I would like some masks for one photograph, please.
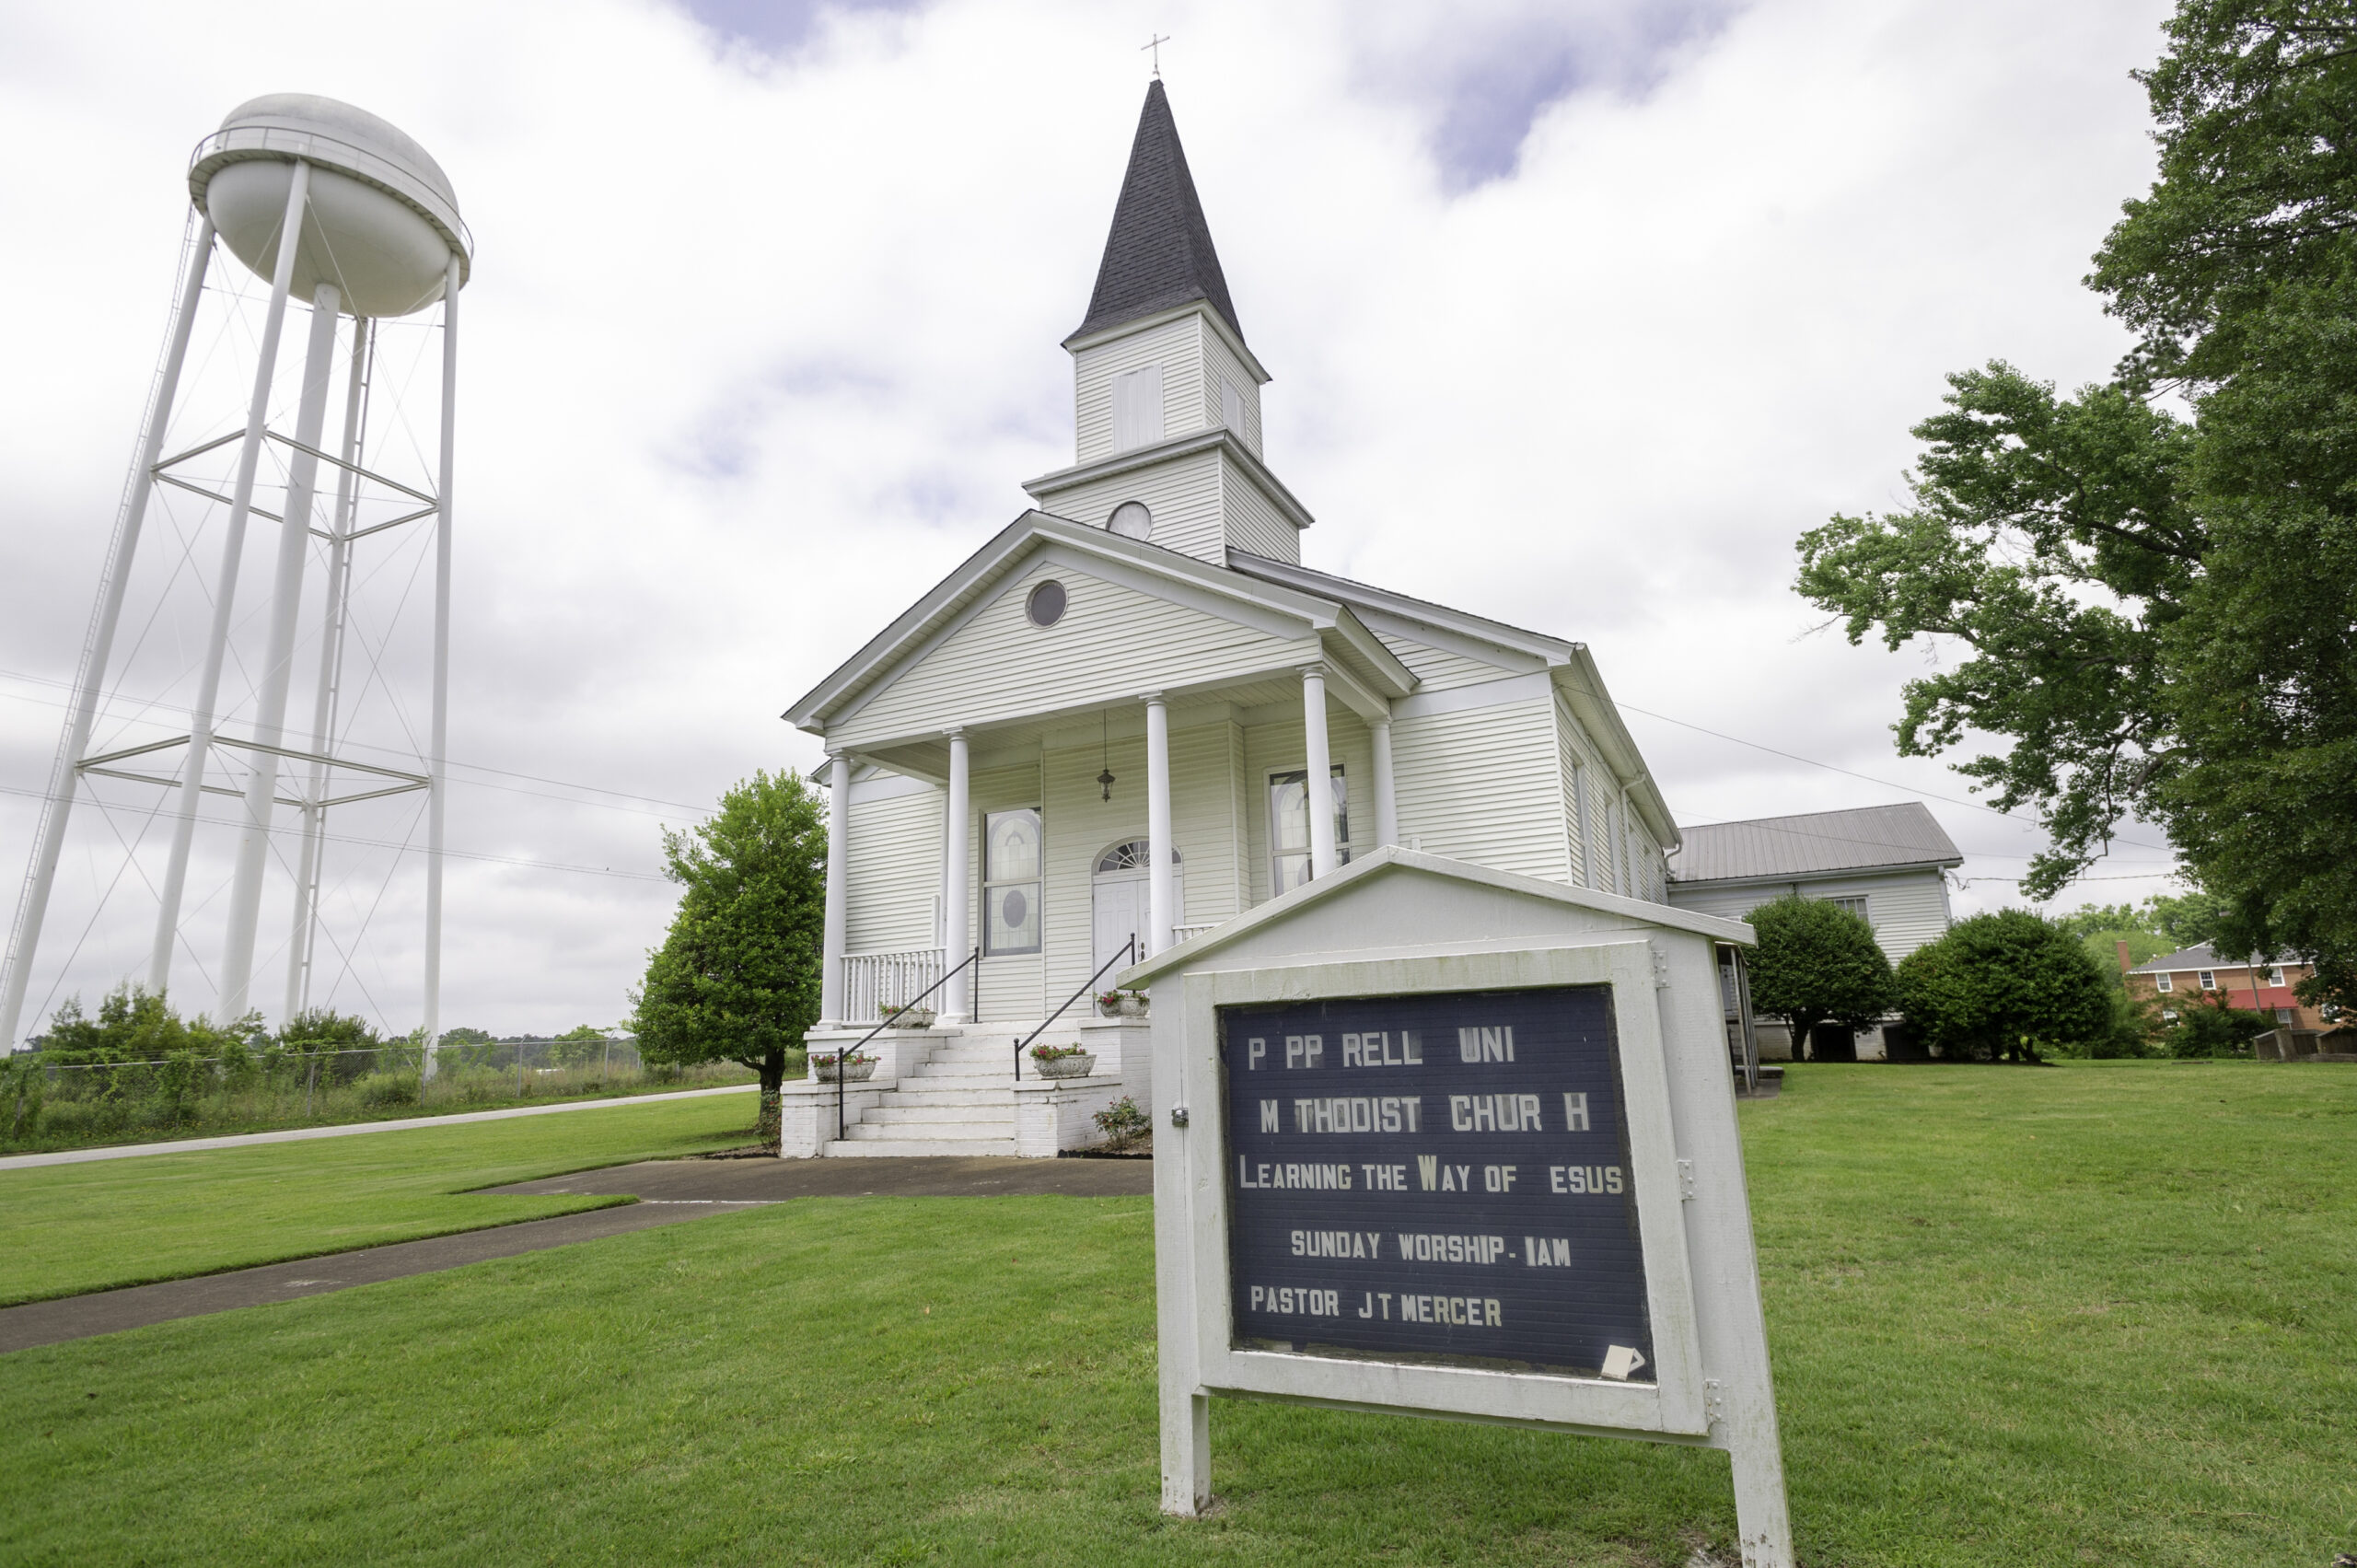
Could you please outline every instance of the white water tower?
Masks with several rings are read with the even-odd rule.
[[[214,981],[215,1018],[236,1018],[256,1004],[256,942],[273,860],[292,886],[283,1017],[310,1004],[324,846],[339,841],[326,827],[330,809],[397,796],[424,796],[424,1021],[430,1040],[438,1031],[458,295],[470,274],[471,245],[447,177],[416,142],[378,117],[329,98],[279,93],[244,103],[196,147],[188,176],[194,238],[86,641],[0,981],[0,1052],[15,1048],[75,801],[102,778],[148,789],[148,819],[169,842],[134,881],[155,889],[153,936],[143,974],[126,961],[115,977],[165,991],[179,961]],[[203,590],[171,699],[116,689],[116,645],[145,526],[160,494],[202,515],[168,514],[184,554],[217,541],[217,569],[205,584],[200,563],[171,581]],[[372,577],[372,555],[406,538],[421,579],[430,560],[431,671],[424,734],[407,718],[415,707],[381,664],[389,636],[351,634],[354,586]],[[379,370],[379,332],[439,306],[438,454],[424,458],[420,424]],[[192,854],[201,828],[235,842],[225,884],[206,896],[206,946],[219,940],[217,970],[192,948],[184,927]],[[242,305],[248,314],[210,339],[201,372],[219,380],[225,357],[245,400],[212,419],[180,406],[200,321]],[[354,739],[351,714],[379,691],[403,714],[406,740],[390,747]],[[249,524],[259,518],[270,550],[266,600],[238,602]],[[290,304],[308,312],[296,396],[273,389]],[[268,285],[266,305],[250,284],[208,275],[217,246]],[[147,648],[159,609],[136,604],[134,650]],[[226,816],[206,814],[207,800],[238,802]],[[289,726],[299,683],[309,710]],[[357,646],[363,668],[347,679],[347,655]],[[104,722],[113,733],[93,750],[93,729]],[[318,631],[305,636],[307,601]]]

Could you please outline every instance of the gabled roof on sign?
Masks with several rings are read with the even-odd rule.
[[[1718,941],[1751,945],[1757,940],[1752,927],[1745,923],[1545,879],[1392,845],[1351,861],[1329,875],[1298,886],[1117,975],[1113,983],[1125,989],[1181,968],[1257,929],[1286,918],[1311,904],[1341,895],[1361,881],[1401,872],[1421,872],[1469,881],[1554,902],[1630,918],[1648,924],[1691,932]]]
[[[1242,340],[1242,334],[1161,80],[1150,83],[1086,317],[1066,343],[1194,300],[1205,301]]]
[[[1683,846],[1670,857],[1670,878],[1678,885],[1721,880],[1770,880],[1824,874],[1960,865],[1964,857],[1933,815],[1919,802],[1685,827]]]
[[[1169,549],[1110,533],[1108,529],[1034,510],[1024,513],[968,558],[835,670],[790,705],[782,716],[801,728],[824,730],[825,721],[946,624],[1007,580],[1039,541],[1048,541],[1221,598],[1295,617],[1306,628],[1330,633],[1359,673],[1397,694],[1412,690],[1416,679],[1343,602],[1246,575]]]

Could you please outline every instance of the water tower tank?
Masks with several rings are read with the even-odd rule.
[[[442,297],[449,258],[459,257],[463,285],[472,248],[447,175],[416,141],[374,114],[335,99],[307,94],[273,94],[241,104],[197,148],[189,174],[190,193],[233,254],[265,280],[273,277],[296,158],[311,164],[308,201],[290,293],[309,301],[322,283],[338,286],[343,314],[377,318],[399,318],[425,308]]]

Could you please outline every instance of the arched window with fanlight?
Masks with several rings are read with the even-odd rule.
[[[1041,950],[1040,889],[1041,819],[1038,809],[1024,808],[984,815],[983,864],[984,947],[993,955],[1035,954]]]

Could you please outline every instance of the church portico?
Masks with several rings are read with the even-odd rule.
[[[1124,1094],[1147,1101],[1144,1025],[1095,1017],[1088,992],[1108,989],[1124,954],[1167,951],[1391,843],[1639,900],[1664,897],[1663,856],[1678,831],[1585,646],[1301,565],[1309,513],[1275,476],[1265,452],[1261,393],[1271,377],[1246,344],[1159,82],[1151,88],[1084,324],[1065,341],[1075,376],[1074,463],[1026,484],[1038,507],[1014,519],[789,709],[785,718],[824,744],[830,813],[823,1027],[808,1038],[815,1055],[857,1044],[894,1005],[923,1000],[939,1014],[934,1028],[876,1034],[874,1075],[860,1086],[795,1085],[787,1098],[788,1149],[804,1153],[1052,1152],[1095,1137],[1089,1117]],[[1016,1072],[1016,1044],[1038,1030],[1040,1044],[1086,1046],[1098,1060],[1086,1078],[1043,1082]]]

